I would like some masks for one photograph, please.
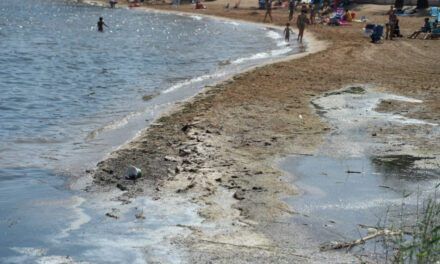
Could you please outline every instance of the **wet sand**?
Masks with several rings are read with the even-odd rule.
[[[306,30],[305,39],[311,31],[316,38],[329,44],[327,49],[301,58],[260,67],[252,71],[237,75],[233,79],[206,89],[191,100],[182,104],[174,111],[165,115],[133,141],[114,153],[106,160],[98,164],[94,177],[96,185],[91,188],[103,190],[117,188],[127,190],[120,200],[129,201],[131,197],[147,194],[160,199],[169,195],[182,197],[200,205],[199,215],[206,219],[203,227],[188,227],[193,233],[189,236],[176,239],[176,243],[188,252],[187,259],[189,263],[204,263],[209,261],[217,263],[250,263],[333,262],[342,263],[356,261],[355,257],[343,252],[321,252],[299,226],[283,222],[283,216],[294,214],[295,208],[291,208],[280,198],[296,194],[295,187],[281,180],[282,173],[274,166],[274,160],[288,154],[307,155],[312,153],[320,144],[324,135],[331,131],[330,126],[322,121],[310,105],[311,99],[325,92],[339,89],[350,84],[372,84],[381,90],[423,100],[423,104],[414,104],[391,101],[381,106],[380,111],[392,111],[408,117],[438,123],[440,119],[439,89],[438,78],[440,71],[439,41],[398,39],[375,45],[362,35],[362,24],[353,23],[350,27],[309,26]],[[178,10],[257,22],[262,22],[264,11],[245,7],[235,10],[223,10],[223,2],[207,2],[207,10],[193,10],[191,5],[181,6]],[[366,15],[370,22],[384,23],[387,6],[364,5],[356,8],[357,16]],[[419,28],[423,17],[401,17],[401,29],[406,36]],[[135,182],[124,180],[123,173],[128,164],[138,165],[143,171],[144,177]],[[275,24],[284,24],[288,14],[286,10],[274,10]],[[435,154],[439,141],[417,143],[425,150]],[[399,132],[387,129],[380,136],[385,140]],[[153,5],[157,9],[175,10],[168,5]],[[408,133],[409,140],[418,141]]]

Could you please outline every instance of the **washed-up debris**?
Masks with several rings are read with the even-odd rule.
[[[176,162],[179,160],[175,157],[171,156],[165,156],[164,159],[166,161]]]
[[[115,186],[122,191],[126,191],[127,189],[128,188],[124,185],[120,183],[119,183]]]
[[[360,174],[363,172],[357,171],[355,171],[347,170],[346,173],[351,174]]]
[[[367,241],[375,238],[381,236],[394,236],[399,235],[403,232],[399,231],[395,231],[387,229],[378,230],[378,229],[373,228],[369,228],[368,231],[368,235],[359,239],[348,242],[344,242],[332,241],[321,246],[320,247],[320,251],[334,250],[346,248],[351,248],[358,245],[363,244]]]
[[[142,175],[142,170],[134,166],[130,165],[127,169],[125,177],[126,179],[130,179],[133,180],[141,177]]]
[[[245,192],[241,190],[237,190],[234,194],[233,197],[238,200],[242,200],[245,199]]]
[[[145,217],[143,211],[143,210],[135,214],[136,219],[145,219]]]
[[[111,212],[107,212],[106,215],[108,217],[115,218],[113,219],[117,219],[121,216],[119,216],[120,211],[118,209],[114,208],[113,207]]]

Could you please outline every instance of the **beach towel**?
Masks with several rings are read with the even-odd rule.
[[[346,21],[340,20],[339,22],[339,26],[351,26],[351,23],[350,23]]]

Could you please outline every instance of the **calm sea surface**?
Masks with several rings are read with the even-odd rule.
[[[96,236],[86,241],[109,234],[108,230],[100,230],[96,227],[102,225],[86,211],[92,211],[92,201],[84,202],[84,195],[66,189],[63,177],[57,176],[60,172],[76,173],[92,166],[107,153],[128,140],[170,106],[195,94],[205,85],[226,78],[234,73],[263,62],[298,52],[303,48],[283,43],[280,32],[253,25],[209,19],[196,16],[182,16],[143,12],[138,10],[112,9],[83,5],[61,0],[0,0],[0,245],[0,262],[22,263],[55,256],[76,256],[81,260],[108,263],[112,260],[128,260],[137,254],[129,251],[117,256],[109,245],[117,239],[109,238],[107,243],[96,241],[91,245],[77,240],[85,233],[96,232]],[[96,23],[101,15],[108,26],[103,34],[96,31]],[[95,253],[85,252],[94,246],[98,249]],[[143,202],[151,208],[158,205]],[[154,222],[156,218],[152,217],[148,220]],[[125,237],[116,233],[117,238]],[[70,234],[75,229],[78,234]]]
[[[283,56],[296,48],[282,44],[279,33],[252,25],[218,21],[194,16],[182,16],[148,13],[131,10],[103,8],[74,4],[60,0],[1,0],[0,5],[0,92],[0,166],[38,166],[64,160],[78,154],[78,150],[109,144],[103,140],[93,141],[105,132],[122,127],[135,116],[154,111],[159,106],[181,97],[185,92],[185,87],[228,74],[272,56]],[[100,15],[109,26],[104,33],[97,33],[96,24]],[[151,102],[142,101],[143,96],[156,96],[161,94],[162,99]],[[145,126],[145,120],[152,117],[144,117],[141,127]],[[191,91],[187,96],[195,93]]]

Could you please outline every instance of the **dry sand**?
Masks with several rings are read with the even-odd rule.
[[[301,154],[311,153],[320,143],[321,137],[331,129],[319,119],[309,103],[314,96],[352,84],[374,84],[380,89],[424,100],[423,104],[416,105],[390,102],[382,106],[383,111],[397,111],[405,115],[439,123],[440,117],[439,91],[440,58],[440,41],[399,39],[378,44],[372,44],[362,34],[363,23],[355,23],[349,27],[334,27],[315,25],[307,27],[305,38],[312,32],[315,37],[328,43],[328,49],[298,59],[267,65],[239,75],[228,81],[207,89],[172,113],[161,118],[138,138],[99,164],[94,175],[97,186],[104,190],[117,186],[128,191],[120,200],[128,200],[134,196],[147,193],[160,199],[170,195],[180,195],[201,206],[199,213],[212,228],[187,227],[193,231],[191,236],[175,240],[189,253],[186,257],[190,263],[290,263],[294,262],[341,263],[356,261],[354,257],[344,253],[334,252],[321,253],[300,227],[281,222],[282,217],[294,213],[294,208],[289,208],[279,197],[295,194],[295,188],[280,180],[281,172],[274,168],[274,160],[278,157],[292,153]],[[242,1],[240,9],[223,10],[223,2],[207,2],[208,10],[193,10],[191,5],[181,5],[178,10],[257,22],[262,22],[264,12],[253,8],[254,1]],[[366,15],[370,22],[383,23],[386,19],[385,12],[389,6],[363,5],[354,9],[359,15]],[[143,170],[145,176],[134,184],[123,179],[123,171],[128,164],[135,164]],[[403,35],[407,35],[420,27],[423,17],[400,17]],[[285,10],[274,10],[275,24],[281,25],[285,23],[288,14]],[[148,7],[167,10],[175,10],[168,5],[157,4]],[[439,147],[437,142],[425,143],[424,148],[434,150]]]

